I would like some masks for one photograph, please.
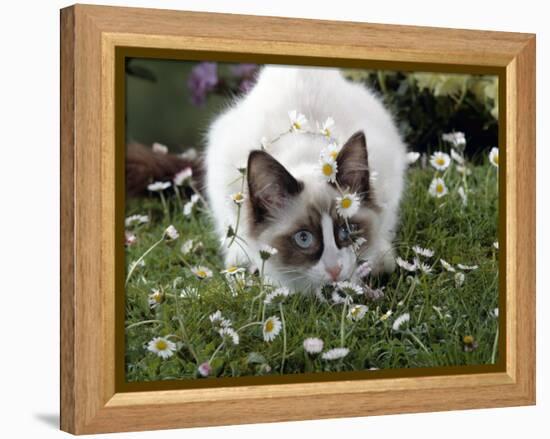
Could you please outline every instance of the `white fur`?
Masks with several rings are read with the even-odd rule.
[[[235,225],[236,208],[230,199],[230,194],[240,191],[238,168],[245,167],[250,151],[260,148],[260,138],[273,139],[290,128],[288,110],[295,110],[306,115],[311,128],[316,129],[315,122],[323,123],[329,116],[334,118],[333,136],[342,144],[355,132],[361,130],[365,132],[370,172],[377,176],[372,182],[375,199],[381,210],[369,212],[375,230],[364,255],[376,269],[390,271],[394,266],[391,243],[396,225],[406,166],[406,148],[391,116],[378,97],[364,86],[347,81],[337,69],[267,66],[261,70],[256,86],[245,96],[237,100],[212,123],[207,136],[206,163],[206,189],[218,233],[222,240],[229,224]],[[326,192],[327,184],[317,178],[319,154],[326,141],[320,136],[293,133],[284,136],[267,150],[296,178],[307,181],[306,186]],[[334,250],[330,244],[311,274],[309,282],[327,280],[324,265],[343,255],[329,254]],[[241,222],[239,233],[248,243],[247,252],[253,263],[259,266],[258,250],[262,243],[252,239],[246,229],[246,219]],[[227,264],[242,264],[250,262],[239,246],[234,245],[228,250],[224,250]],[[268,274],[281,282],[285,282],[284,276],[270,270],[268,265]],[[341,277],[351,273],[347,259]]]

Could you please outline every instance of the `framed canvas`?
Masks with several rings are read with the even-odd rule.
[[[525,34],[80,5],[61,10],[61,429],[79,434],[523,405],[535,404],[535,35]]]

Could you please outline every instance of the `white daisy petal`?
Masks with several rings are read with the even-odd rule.
[[[321,352],[323,350],[324,344],[323,340],[319,338],[306,338],[303,343],[304,350],[308,353],[311,354],[317,354]]]
[[[498,168],[499,164],[499,152],[498,148],[494,147],[490,150],[489,157],[490,162],[494,167]]]
[[[395,319],[392,326],[392,330],[394,331],[398,331],[403,324],[410,321],[410,314],[408,313],[404,313]]]
[[[264,341],[269,342],[273,341],[280,332],[282,328],[282,324],[280,319],[276,316],[271,316],[264,321],[263,326],[263,335]]]
[[[322,357],[322,359],[331,361],[343,358],[349,354],[349,349],[347,348],[334,348],[323,353],[321,357]]]
[[[343,195],[336,198],[336,209],[338,214],[344,218],[349,218],[356,214],[359,210],[361,202],[360,197],[355,193],[344,193]]]
[[[439,178],[434,178],[431,183],[428,191],[430,195],[437,198],[441,198],[447,194],[448,190],[443,179]]]
[[[449,165],[451,160],[449,155],[446,153],[440,151],[433,153],[430,159],[430,163],[436,170],[443,171],[448,168]]]

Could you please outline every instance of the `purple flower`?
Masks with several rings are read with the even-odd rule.
[[[258,69],[258,65],[254,64],[247,63],[243,63],[241,64],[236,64],[232,66],[231,67],[231,71],[234,75],[238,77],[249,78],[253,77]]]
[[[212,370],[212,369],[209,363],[207,362],[205,362],[198,366],[198,371],[200,375],[204,377],[208,377],[211,374]]]
[[[187,84],[191,93],[191,99],[194,105],[203,105],[209,92],[213,91],[218,83],[217,68],[217,64],[212,62],[202,62],[193,67],[188,78]]]

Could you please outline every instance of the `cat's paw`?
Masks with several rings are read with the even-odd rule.
[[[386,251],[381,252],[378,257],[371,261],[370,261],[372,268],[372,274],[377,275],[385,273],[391,273],[395,271],[396,265],[393,249],[392,250],[390,246]]]

